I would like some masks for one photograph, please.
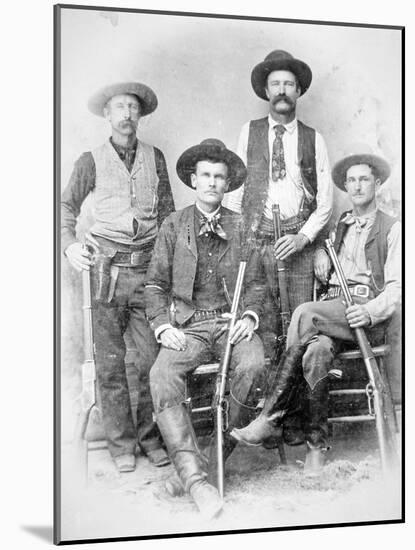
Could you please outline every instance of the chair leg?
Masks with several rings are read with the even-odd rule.
[[[280,458],[280,461],[282,465],[287,465],[287,460],[286,456],[284,443],[281,437],[278,440],[277,447]]]
[[[384,362],[383,357],[379,357],[378,362],[380,373],[382,377],[388,394],[393,405],[392,394],[390,382],[386,367]],[[399,432],[397,416],[395,406],[393,406],[393,422],[394,428],[396,433]]]

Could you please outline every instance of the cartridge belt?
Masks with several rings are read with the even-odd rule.
[[[224,307],[212,310],[196,310],[188,322],[191,323],[216,319],[214,318],[222,317],[224,313],[230,312],[228,307]]]
[[[371,288],[367,285],[361,284],[352,285],[348,286],[351,295],[363,298],[369,299],[374,298],[374,293]],[[328,300],[337,298],[342,295],[341,286],[334,285],[329,287],[328,291],[322,296],[321,300]]]

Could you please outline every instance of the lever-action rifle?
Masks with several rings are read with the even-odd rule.
[[[285,262],[277,259],[276,261],[278,285],[280,302],[280,307],[281,333],[277,339],[276,353],[275,358],[275,364],[278,364],[280,357],[285,350],[286,338],[288,329],[290,322],[290,306]],[[274,232],[274,238],[276,243],[281,237],[281,231],[280,210],[278,204],[273,204],[272,209]]]
[[[245,272],[250,253],[250,246],[248,246],[248,250],[245,257],[240,261],[231,310],[228,323],[228,333],[225,350],[222,361],[220,365],[216,380],[216,388],[212,404],[212,409],[214,413],[214,435],[215,439],[212,443],[209,461],[209,478],[215,475],[216,481],[212,480],[222,499],[224,494],[224,476],[223,437],[228,425],[226,419],[228,408],[228,404],[225,398],[225,392],[228,373],[231,357],[233,345],[231,342],[231,336],[237,320],[238,309],[242,290]]]
[[[93,336],[92,313],[90,270],[82,270],[83,308],[83,332],[84,354],[84,362],[82,366],[82,386],[80,398],[80,412],[75,430],[75,444],[80,457],[83,463],[83,472],[87,477],[87,444],[85,437],[89,419],[92,411],[96,404],[96,378],[95,355]]]
[[[365,365],[369,380],[367,388],[368,395],[372,396],[382,467],[384,471],[395,468],[398,464],[397,447],[393,417],[393,405],[390,394],[380,373],[379,368],[366,335],[364,328],[360,327],[354,329],[355,334]],[[344,273],[339,261],[331,239],[326,239],[326,246],[338,279],[347,308],[355,304],[350,293]]]

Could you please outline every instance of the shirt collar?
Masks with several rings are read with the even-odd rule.
[[[282,124],[286,129],[289,134],[291,134],[296,130],[297,126],[297,121],[296,116],[290,123],[286,124],[279,123],[274,120],[270,114],[268,116],[268,122],[270,129],[273,129],[275,125],[280,124]]]
[[[131,145],[127,147],[117,144],[114,143],[112,137],[109,138],[111,144],[117,152],[118,153],[125,153],[128,151],[135,151],[137,148],[138,140],[136,137],[135,139],[132,145]]]
[[[199,207],[197,203],[195,203],[195,206],[198,211],[205,217],[210,221],[215,215],[219,213],[221,206],[220,204],[217,209],[214,212],[210,213],[205,212],[202,208]]]
[[[360,216],[353,210],[352,210],[351,214],[357,218],[362,219],[369,221],[373,221],[375,218],[377,213],[377,209],[376,209],[368,214]]]

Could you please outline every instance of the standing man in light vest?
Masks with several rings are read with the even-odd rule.
[[[224,206],[243,214],[246,230],[254,232],[264,262],[271,301],[277,308],[278,288],[275,273],[275,257],[286,262],[286,270],[288,274],[288,289],[291,314],[299,304],[311,300],[313,295],[313,260],[315,239],[328,221],[332,211],[333,193],[327,151],[323,138],[319,133],[296,118],[296,102],[309,88],[313,74],[308,65],[282,50],[274,50],[252,70],[251,81],[255,93],[269,104],[269,113],[266,117],[248,122],[243,126],[236,151],[248,167],[248,176],[244,185],[233,193],[229,193]],[[272,219],[272,204],[278,204],[280,209],[282,237],[275,243]]]
[[[89,110],[96,115],[105,117],[111,126],[111,138],[91,152],[83,153],[76,163],[69,182],[63,193],[61,205],[62,249],[70,264],[77,270],[91,269],[93,297],[93,318],[96,353],[97,380],[102,406],[102,418],[109,450],[120,473],[135,470],[135,451],[137,443],[153,464],[160,466],[170,463],[162,446],[158,429],[152,418],[152,406],[148,382],[149,371],[157,356],[158,346],[145,316],[144,297],[144,281],[159,225],[175,209],[164,157],[160,150],[137,139],[136,132],[140,118],[153,112],[158,104],[156,94],[147,86],[137,82],[124,82],[105,87],[92,96],[88,104]],[[124,360],[126,349],[123,336],[129,325],[139,356],[140,400],[137,413],[137,431],[134,427]],[[82,203],[89,194],[92,194],[94,221],[87,239],[88,247],[83,246],[77,239],[75,230]]]

